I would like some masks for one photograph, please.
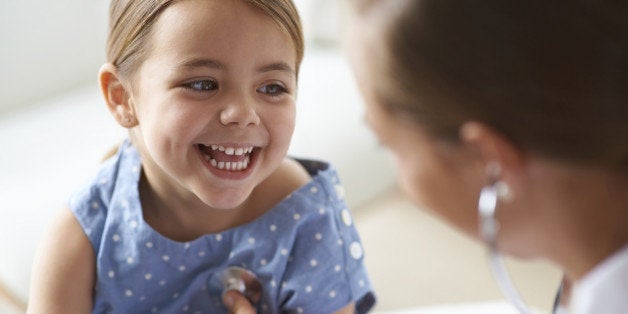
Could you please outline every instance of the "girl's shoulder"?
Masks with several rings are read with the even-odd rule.
[[[102,233],[113,205],[124,208],[140,208],[138,190],[137,186],[141,171],[141,162],[137,153],[132,146],[125,142],[120,147],[116,154],[103,162],[99,170],[89,179],[84,182],[71,195],[67,203],[68,207],[87,235],[95,248],[99,248]]]
[[[315,185],[331,186],[340,186],[340,181],[337,173],[334,167],[329,163],[324,161],[307,159],[285,158],[281,165],[265,181],[260,184],[259,189],[274,194],[277,199],[281,200],[307,185],[312,184],[313,180]]]
[[[312,181],[312,178],[306,169],[300,163],[293,159],[289,158],[285,158],[280,165],[268,178],[258,185],[255,192],[256,204],[264,208],[263,212],[273,208],[283,200],[297,190]]]
[[[288,193],[287,195],[307,184],[312,180],[312,176],[302,164],[296,160],[289,158],[284,159],[284,160],[275,174],[279,180],[284,185]]]
[[[282,190],[286,196],[313,181],[334,181],[334,183],[338,183],[338,179],[335,170],[330,163],[316,160],[303,159],[285,158],[284,160],[277,170],[270,176],[268,181],[269,185],[276,189]]]
[[[307,186],[312,185],[314,189],[319,189],[313,186],[319,186],[326,190],[332,189],[339,184],[339,180],[334,168],[329,163],[321,161],[304,159],[285,158],[278,168],[265,180],[257,187],[253,197],[256,199],[255,204],[260,205],[267,210],[271,209],[281,202],[295,193],[307,188]]]

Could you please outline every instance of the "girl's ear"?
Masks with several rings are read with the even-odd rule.
[[[115,66],[110,63],[106,63],[100,68],[99,75],[99,81],[102,93],[108,108],[112,115],[120,125],[126,128],[131,128],[137,126],[139,123],[135,115],[135,113],[130,96],[131,96],[130,92],[122,82]]]
[[[460,128],[460,138],[464,144],[469,146],[474,151],[478,154],[487,172],[487,176],[499,176],[489,179],[494,180],[501,180],[512,186],[517,184],[524,174],[525,166],[525,161],[524,154],[518,146],[503,134],[490,127],[485,124],[479,122],[471,121],[463,124]],[[497,173],[491,173],[495,171],[497,166]]]

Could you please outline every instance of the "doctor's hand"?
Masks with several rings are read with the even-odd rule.
[[[222,300],[225,306],[229,311],[229,313],[234,314],[255,314],[256,312],[254,308],[251,304],[246,297],[239,292],[235,290],[230,290],[222,295]]]

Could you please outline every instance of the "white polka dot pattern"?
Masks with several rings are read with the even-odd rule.
[[[349,211],[344,202],[344,191],[334,171],[326,163],[312,162],[303,163],[314,175],[311,183],[299,189],[262,217],[245,225],[185,242],[177,242],[160,235],[144,221],[137,191],[141,161],[136,151],[127,142],[118,155],[103,165],[103,169],[91,185],[73,195],[70,202],[72,209],[98,253],[99,270],[94,307],[94,312],[117,312],[140,313],[211,313],[222,312],[221,301],[209,295],[206,282],[210,275],[227,266],[241,266],[251,270],[261,278],[265,296],[260,305],[261,313],[291,312],[302,313],[326,313],[345,306],[349,297],[359,303],[373,291],[362,263],[363,251]],[[285,309],[277,309],[280,303],[285,305]]]
[[[352,242],[350,246],[350,252],[351,256],[355,259],[359,259],[363,256],[363,252],[361,244],[358,242]]]
[[[352,224],[352,218],[348,210],[347,209],[343,209],[341,212],[342,220],[346,226],[351,226]]]

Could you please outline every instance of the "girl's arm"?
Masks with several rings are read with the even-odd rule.
[[[28,313],[91,313],[92,309],[95,278],[95,255],[92,247],[86,235],[70,210],[66,208],[62,210],[44,237],[36,255],[31,276],[31,284],[28,309]]]

